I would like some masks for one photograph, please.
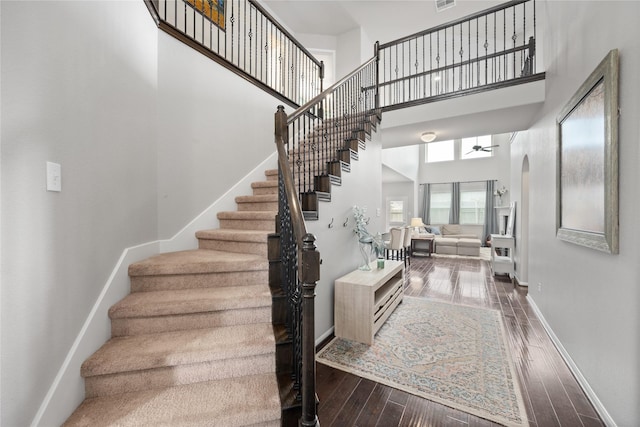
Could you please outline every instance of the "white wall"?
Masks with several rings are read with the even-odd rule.
[[[362,50],[361,41],[362,32],[360,28],[357,28],[342,34],[337,37],[337,43],[338,49],[336,53],[336,64],[337,80],[339,80],[358,67],[363,63],[360,60]]]
[[[163,32],[158,33],[158,201],[158,230],[160,239],[171,237],[235,183],[276,150],[273,135],[274,117],[279,102],[251,84]],[[291,107],[286,107],[284,111],[291,112]]]
[[[421,158],[420,158],[420,145],[415,145],[411,146],[399,147],[382,150],[382,164],[401,175],[407,177],[407,180],[402,182],[394,181],[387,182],[383,180],[382,187],[382,216],[385,226],[385,230],[389,229],[388,214],[388,207],[387,200],[390,198],[406,197],[408,201],[406,222],[409,223],[411,218],[417,216],[419,200],[419,185],[418,180]]]
[[[528,156],[530,169],[529,256],[529,294],[562,346],[588,383],[590,389],[617,425],[632,427],[640,424],[640,374],[638,361],[640,356],[640,321],[638,316],[640,300],[640,274],[638,245],[640,197],[639,151],[640,83],[637,76],[640,65],[640,27],[636,24],[640,12],[640,2],[580,1],[552,1],[545,4],[539,22],[543,22],[547,93],[544,107],[534,127],[517,135],[511,151],[511,193],[514,200],[520,200],[520,179],[524,155]],[[620,255],[611,255],[558,240],[556,235],[556,115],[609,50],[618,47],[620,54],[619,184],[620,203],[619,208]]]
[[[510,153],[509,134],[501,134],[492,136],[492,145],[499,145],[499,147],[493,148],[493,156],[482,158],[449,161],[443,162],[427,163],[424,161],[425,157],[425,145],[420,145],[420,158],[419,183],[433,183],[456,182],[498,180],[497,186],[504,186],[509,190],[510,172]],[[509,199],[509,191],[503,198],[503,203],[508,203]]]
[[[412,145],[414,146],[409,146],[386,149],[383,149],[382,154],[382,160],[383,164],[412,180],[417,180],[420,167],[421,158],[420,157],[420,145]]]
[[[370,221],[368,231],[372,233],[383,232],[383,218],[376,215],[376,211],[382,205],[380,184],[381,180],[381,146],[378,133],[374,133],[371,141],[367,141],[367,149],[359,151],[359,160],[351,162],[351,172],[347,173],[343,172],[342,186],[332,186],[331,195],[331,203],[320,202],[319,221],[307,221],[307,230],[317,236],[317,245],[322,258],[321,277],[316,288],[316,340],[324,338],[332,331],[334,320],[333,316],[334,300],[334,280],[358,268],[362,263],[357,238],[354,232],[354,222],[352,207],[356,205],[366,208]],[[333,228],[328,227],[333,218]],[[342,226],[348,218],[347,227]]]
[[[1,424],[7,426],[28,426],[98,295],[124,248],[155,239],[157,226],[156,178],[156,29],[143,2],[21,2],[1,1],[2,110],[2,302],[1,313],[2,355]],[[62,167],[62,193],[45,192],[45,161],[59,162]]]

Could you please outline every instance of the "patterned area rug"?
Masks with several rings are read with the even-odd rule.
[[[316,355],[319,362],[425,398],[507,426],[521,427],[528,426],[525,408],[508,347],[505,329],[499,311],[437,302],[419,298],[405,297],[403,301],[376,335],[372,346],[338,338],[332,341]]]

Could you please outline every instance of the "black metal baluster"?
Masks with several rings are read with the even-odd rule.
[[[471,62],[471,21],[469,21],[468,32],[469,32],[468,47],[468,65],[467,88],[471,88],[473,84],[472,82],[473,80],[472,71],[473,73],[473,66]],[[477,41],[478,33],[477,35],[478,23],[478,19],[475,20],[476,26],[476,57],[478,56]],[[475,62],[477,66],[477,59]]]
[[[529,49],[525,49],[525,45],[531,40],[530,36],[527,38],[526,23],[526,14],[527,16],[526,9],[527,3],[523,3],[523,45],[524,65],[525,69],[524,75],[529,75],[533,74],[531,69],[533,59],[530,55]]]
[[[415,58],[416,56],[415,63],[415,76],[416,88],[415,99],[420,99],[421,95],[420,94],[420,88],[424,80],[420,78],[420,69],[419,71],[420,64],[424,59],[424,55],[420,59],[418,48],[419,40],[420,39],[416,38],[416,47]],[[424,37],[422,36],[420,41],[424,42]],[[419,60],[422,59],[422,61]],[[424,88],[423,91],[424,93]]]
[[[184,23],[184,33],[188,35],[187,30],[187,4],[185,3],[183,3],[184,7],[183,17]]]
[[[488,52],[488,16],[485,16],[485,42],[484,46],[485,50],[485,84],[488,84],[488,63],[489,59],[487,58]]]
[[[235,17],[235,9],[234,4],[236,3],[232,0],[231,3],[231,13],[230,20],[231,26],[230,30],[231,34],[231,56],[230,60],[233,64],[234,62],[234,37]]]
[[[513,47],[515,50],[517,37],[516,30],[516,8],[515,6],[511,9],[513,10],[512,15],[513,13],[513,34],[512,38],[513,42]],[[513,57],[513,74],[512,78],[516,78],[516,55],[514,50]]]
[[[533,2],[533,21],[534,19],[533,27],[534,39],[534,43],[537,43],[536,32],[536,12],[535,14],[536,9],[536,5],[535,1],[537,0],[532,0]],[[532,74],[537,72],[536,61],[537,55],[534,54],[532,60]]]
[[[247,34],[249,41],[248,46],[249,44],[249,51],[248,55],[249,59],[249,66],[248,68],[249,74],[253,75],[253,56],[252,58],[253,52],[253,22],[252,22],[254,6],[249,4],[249,30]]]
[[[289,64],[290,76],[288,79],[288,85],[289,87],[288,92],[290,95],[290,99],[296,100],[296,92],[294,83],[295,77],[295,50],[293,45],[289,39],[287,39],[288,48]]]
[[[460,57],[459,76],[459,90],[462,90],[463,86],[463,56],[464,52],[463,47],[463,34],[462,25],[463,25],[461,22],[460,27],[460,49],[459,53]]]
[[[408,87],[405,83],[406,78],[405,63],[406,65],[405,56],[405,52],[406,42],[402,43],[402,68],[401,66],[402,72],[402,102],[405,102],[407,99],[406,93],[408,88],[409,94],[410,94],[410,79],[408,82]]]
[[[495,56],[497,47],[496,45],[498,40],[497,33],[497,28],[498,15],[494,13],[493,18],[493,52]],[[498,57],[494,56],[493,59],[493,72],[491,78],[491,83],[494,83],[499,80],[497,75],[498,71],[496,68],[496,62],[497,58]]]
[[[507,22],[506,13],[506,9],[504,9],[503,12],[503,52],[506,52],[506,43],[507,45],[506,38],[506,28]],[[506,66],[507,62],[506,53],[503,53],[501,56],[503,62],[504,70],[504,77],[506,80],[507,76],[507,70]],[[502,76],[499,75],[499,80],[502,81]]]
[[[429,96],[433,96],[433,64],[432,66],[433,59],[432,38],[432,33],[429,33],[430,46],[429,53],[429,71],[430,69],[429,78]]]
[[[260,80],[264,83],[266,83],[266,50],[266,24],[264,23],[265,17],[261,15],[260,22],[261,22],[259,34],[260,34],[260,41],[259,45],[260,55]],[[263,44],[264,42],[265,49],[263,50]],[[263,28],[265,32],[263,36]],[[263,57],[263,55],[263,51],[265,53]]]
[[[213,23],[210,19],[208,26],[209,24],[209,43],[208,48],[213,51]]]
[[[427,76],[425,73],[427,60],[426,62],[427,54],[427,43],[424,38],[424,33],[422,36],[422,97],[426,99],[427,93]]]

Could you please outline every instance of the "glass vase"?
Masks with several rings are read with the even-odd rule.
[[[359,268],[359,270],[364,271],[370,271],[371,269],[370,265],[369,264],[370,261],[368,251],[369,253],[368,247],[369,243],[365,243],[359,242],[359,247],[363,262],[363,263]]]

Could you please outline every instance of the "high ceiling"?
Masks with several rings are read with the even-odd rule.
[[[488,8],[504,2],[493,0],[457,0],[455,6],[439,12],[436,11],[435,0],[351,0],[343,1],[321,0],[265,0],[261,2],[274,12],[286,26],[296,34],[339,35],[360,26],[371,40],[376,40],[385,43]]]

